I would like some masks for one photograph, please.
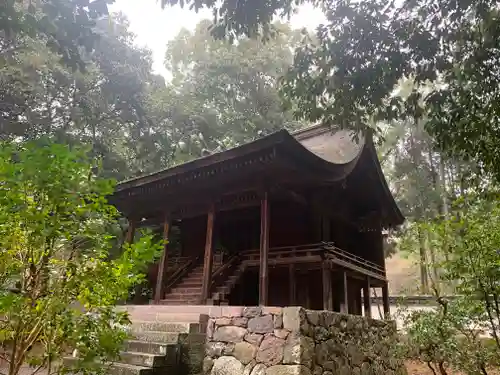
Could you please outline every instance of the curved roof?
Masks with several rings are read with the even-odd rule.
[[[270,158],[277,153],[285,157],[291,164],[328,181],[337,181],[345,179],[354,169],[362,156],[364,160],[363,164],[369,164],[368,168],[373,171],[379,181],[376,195],[381,199],[382,204],[390,217],[391,226],[400,224],[405,220],[392,196],[382,172],[371,137],[366,138],[362,136],[356,137],[353,133],[343,130],[332,131],[329,127],[313,126],[291,134],[285,129],[254,141],[223,152],[210,155],[148,175],[123,182],[117,185],[116,194],[133,196],[135,191],[145,189],[149,191],[186,183],[190,183],[241,167],[245,167],[253,161],[242,161],[242,157],[267,152]]]

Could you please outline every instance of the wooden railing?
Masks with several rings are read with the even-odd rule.
[[[291,258],[304,257],[319,256],[324,251],[320,245],[322,244],[308,244],[306,245],[275,247],[269,249],[269,260],[273,260]],[[252,249],[241,253],[242,257],[247,261],[255,261],[259,260],[260,256],[260,251],[257,249]]]
[[[339,264],[361,272],[366,271],[379,276],[383,277],[385,274],[384,268],[373,262],[367,260],[336,247],[333,243],[323,242],[322,243],[280,247],[269,248],[268,261],[270,265],[283,263],[287,263],[292,258],[300,258],[301,261],[320,261],[323,259],[327,259]],[[251,264],[258,262],[260,257],[260,253],[258,249],[253,249],[241,253],[243,260]]]
[[[203,255],[201,254],[194,258],[190,258],[188,257],[186,262],[180,267],[170,276],[166,282],[165,294],[169,292],[172,287],[188,274],[198,265],[201,260]]]
[[[362,268],[381,275],[385,275],[384,268],[380,266],[375,263],[345,251],[333,245],[333,243],[328,243],[326,242],[321,244],[321,246],[325,251],[326,256],[330,255],[337,259],[344,261],[348,263]]]
[[[226,262],[221,265],[212,275],[212,282],[210,287],[209,296],[212,293],[214,288],[218,286],[226,280],[234,270],[233,266],[241,259],[239,254],[233,256]]]

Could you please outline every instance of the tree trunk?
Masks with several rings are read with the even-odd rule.
[[[445,220],[447,220],[449,214],[448,199],[447,194],[448,196],[448,192],[446,180],[445,165],[444,159],[441,154],[440,161],[440,188],[442,200],[442,208],[441,212]]]
[[[433,278],[432,283],[437,289],[439,285],[439,273],[436,258],[435,250],[433,246],[432,239],[432,234],[428,230],[427,237],[423,240],[427,240],[427,248],[429,249],[429,253],[431,258],[431,265],[433,273]],[[428,149],[429,162],[430,164],[434,189],[439,192],[441,190],[438,177],[438,172],[437,172],[434,164],[434,160],[432,152],[430,145]]]
[[[427,271],[426,248],[426,240],[424,232],[423,234],[421,228],[419,228],[418,231],[419,242],[420,246],[419,250],[420,254],[420,276],[421,292],[424,294],[428,294],[429,292],[428,275]]]
[[[427,267],[425,245],[425,239],[422,232],[420,227],[418,230],[419,231],[418,235],[419,239],[420,247],[419,251],[420,255],[420,286],[423,293],[428,293],[428,280]],[[415,137],[415,131],[420,124],[416,118],[414,122],[414,127],[411,129],[409,141],[410,141],[411,153],[410,153],[414,167],[415,168],[420,168],[421,160],[421,150],[416,150]],[[418,223],[424,219],[423,200],[420,192],[417,198],[419,203],[416,212],[416,217]]]

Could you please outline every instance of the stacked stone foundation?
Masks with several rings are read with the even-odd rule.
[[[406,370],[396,354],[397,342],[397,330],[394,322],[375,320],[358,316],[341,314],[329,311],[312,311],[297,307],[274,308],[268,307],[247,307],[243,308],[228,308],[212,313],[208,322],[206,350],[203,362],[203,373],[207,375],[378,375],[393,375],[406,374]]]

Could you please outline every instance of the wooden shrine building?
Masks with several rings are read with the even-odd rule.
[[[283,130],[241,146],[119,184],[111,201],[129,220],[128,242],[133,240],[134,231],[141,226],[159,228],[169,241],[159,263],[151,268],[149,277],[154,287],[154,303],[177,305],[190,304],[268,305],[279,306],[299,305],[313,309],[324,309],[361,314],[363,302],[366,314],[370,314],[370,298],[360,298],[369,294],[370,288],[381,288],[385,310],[388,314],[388,294],[383,247],[383,229],[401,225],[404,219],[390,192],[382,172],[371,137],[362,138],[355,142],[349,132],[314,126],[293,134]]]

